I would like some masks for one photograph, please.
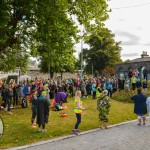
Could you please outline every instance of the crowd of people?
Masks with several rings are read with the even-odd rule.
[[[109,116],[109,111],[111,104],[112,94],[118,90],[123,90],[130,91],[132,86],[132,90],[138,89],[142,87],[145,90],[147,90],[147,78],[140,80],[139,75],[135,72],[131,74],[130,70],[127,77],[127,74],[123,78],[122,76],[118,79],[114,77],[92,78],[86,78],[80,79],[82,78],[75,79],[71,78],[65,79],[56,79],[58,80],[48,79],[36,78],[32,80],[28,80],[22,81],[18,84],[13,80],[9,80],[11,81],[6,85],[6,81],[0,81],[0,97],[2,97],[1,107],[0,108],[3,109],[12,115],[11,109],[13,108],[20,107],[20,105],[27,107],[29,102],[33,105],[31,107],[32,111],[32,115],[31,119],[32,127],[34,127],[35,122],[35,118],[37,118],[36,121],[40,129],[38,130],[44,132],[45,130],[45,125],[48,121],[49,113],[49,107],[52,103],[54,108],[56,104],[62,105],[62,103],[67,102],[68,96],[73,97],[75,96],[74,107],[74,112],[76,116],[77,120],[74,129],[72,133],[79,134],[78,127],[81,122],[81,112],[85,109],[82,105],[81,98],[87,98],[92,95],[92,99],[97,99],[97,108],[99,112],[99,118],[101,123],[101,127],[108,128]],[[24,99],[27,105],[23,105],[23,101]],[[140,116],[144,116],[143,112]],[[134,97],[131,98],[135,101]],[[144,101],[146,102],[146,98]]]

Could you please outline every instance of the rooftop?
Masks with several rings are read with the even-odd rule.
[[[132,62],[143,62],[150,61],[150,57],[145,57],[141,58],[137,58],[133,60],[130,61]]]

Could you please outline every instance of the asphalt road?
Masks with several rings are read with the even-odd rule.
[[[111,126],[107,129],[97,129],[84,132],[79,135],[75,136],[76,135],[71,135],[51,140],[40,142],[35,144],[27,145],[23,147],[13,148],[11,150],[21,149],[30,150],[34,149],[35,150],[86,150],[150,150],[150,128],[148,125],[144,126],[137,126],[137,121],[132,121],[130,122],[117,125]]]

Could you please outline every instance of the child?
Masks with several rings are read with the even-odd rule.
[[[130,80],[127,78],[126,77],[125,83],[125,87],[126,91],[130,91]]]
[[[142,84],[140,79],[138,78],[137,77],[136,88],[142,87]]]
[[[146,92],[147,90],[147,83],[145,79],[143,82],[143,88]]]
[[[78,127],[81,122],[81,116],[82,110],[86,109],[82,107],[82,102],[80,98],[81,96],[81,91],[77,91],[75,95],[74,106],[74,112],[76,115],[77,121],[74,128],[73,133],[77,135],[79,134],[79,132]]]

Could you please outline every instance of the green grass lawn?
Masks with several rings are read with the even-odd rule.
[[[3,148],[13,147],[38,142],[38,141],[50,139],[66,135],[72,134],[72,130],[73,130],[76,119],[75,115],[73,111],[73,98],[69,98],[68,103],[64,103],[63,106],[66,105],[68,109],[67,110],[57,111],[50,111],[49,122],[46,126],[47,132],[42,133],[38,133],[37,130],[39,129],[33,129],[31,126],[31,110],[30,106],[27,108],[20,108],[14,109],[12,110],[13,114],[11,115],[1,109],[0,114],[3,119],[5,127],[4,131],[4,135],[0,141],[0,149]],[[115,124],[131,120],[136,119],[136,115],[133,112],[133,103],[126,103],[115,101],[113,99],[112,104],[110,111],[110,120],[109,124]],[[83,103],[83,105],[86,109],[82,114],[82,122],[79,127],[80,131],[84,131],[97,128],[101,125],[99,125],[98,112],[96,108],[96,100],[93,100],[89,98],[88,99],[84,98],[86,99],[82,99]],[[60,114],[64,112],[66,112],[67,116],[66,118],[62,118],[61,119]]]

